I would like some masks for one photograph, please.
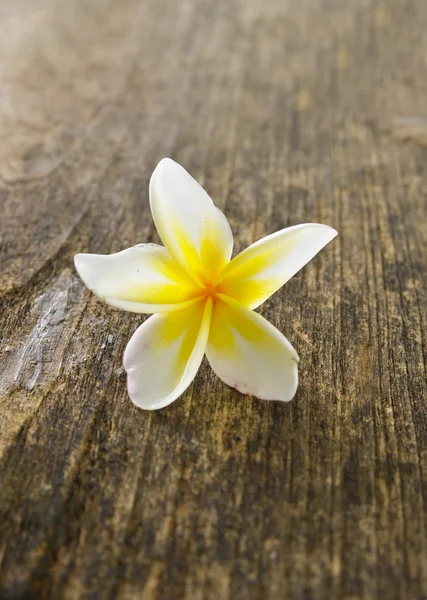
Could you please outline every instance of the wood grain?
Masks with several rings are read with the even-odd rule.
[[[3,0],[0,9],[0,97],[1,299],[2,329],[0,449],[0,597],[6,599],[270,600],[427,600],[427,314],[427,36],[427,3],[414,0],[144,0],[73,0]],[[110,309],[85,290],[71,262],[76,252],[109,253],[156,237],[148,205],[148,179],[158,159],[169,155],[185,166],[206,188],[231,221],[238,250],[267,233],[308,220],[334,225],[340,236],[259,310],[285,333],[300,353],[300,389],[292,404],[268,403],[242,396],[220,383],[205,364],[184,397],[160,413],[137,410],[127,397],[121,360],[124,347],[142,318]]]

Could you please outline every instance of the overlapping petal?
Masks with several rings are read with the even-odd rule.
[[[197,291],[192,281],[186,274],[172,259],[166,249],[161,246],[153,244],[141,244],[111,255],[79,254],[75,256],[75,266],[85,285],[106,303],[121,309],[138,313],[159,313],[179,310],[194,302],[197,295]]]
[[[184,392],[195,377],[204,355],[208,338],[212,311],[212,299],[208,298],[189,308],[168,314],[156,314],[147,319],[136,331],[129,342],[124,355],[124,366],[128,374],[128,390],[131,400],[139,407],[152,410],[162,408],[170,404]]]
[[[157,166],[150,180],[150,201],[153,217],[160,237],[172,256],[198,281],[203,283],[215,277],[230,259],[233,245],[233,237],[227,220],[221,211],[215,207],[211,199],[204,189],[193,179],[185,169],[171,159],[164,158]]]
[[[267,299],[283,285],[308,262],[328,243],[337,235],[336,231],[329,226],[318,224],[303,224],[284,229],[268,236],[254,243],[234,258],[217,278],[217,282],[220,291],[250,309],[255,309]]]
[[[220,295],[221,301],[214,305],[211,328],[206,355],[212,368],[222,381],[244,394],[250,394],[262,399],[288,401],[294,397],[298,384],[298,355],[284,335],[260,315],[240,305],[230,298]]]

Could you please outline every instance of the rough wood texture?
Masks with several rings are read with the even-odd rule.
[[[0,9],[0,152],[2,333],[0,448],[0,597],[10,600],[56,599],[220,600],[225,599],[404,600],[427,599],[427,405],[426,401],[427,301],[427,2],[412,0],[119,0],[19,0],[3,0]],[[339,237],[260,310],[287,335],[301,356],[299,393],[291,404],[259,402],[226,388],[204,364],[192,388],[172,406],[154,414],[140,411],[128,401],[121,361],[125,344],[142,319],[108,308],[86,291],[73,269],[72,256],[79,251],[106,253],[156,238],[148,206],[148,178],[160,157],[173,156],[198,178],[231,220],[238,249],[281,227],[307,221],[327,222],[339,231]]]

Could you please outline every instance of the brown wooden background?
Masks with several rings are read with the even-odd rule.
[[[419,0],[84,0],[3,0],[0,6],[0,154],[2,335],[0,441],[0,597],[8,600],[71,599],[203,600],[208,599],[412,600],[427,599],[427,397],[426,390],[427,312],[427,2]],[[290,405],[262,402],[242,396],[220,383],[205,362],[193,386],[172,406],[154,414],[136,409],[128,400],[121,361],[124,347],[142,318],[110,309],[85,290],[73,267],[72,256],[79,251],[106,253],[156,238],[148,206],[148,179],[159,158],[171,155],[199,179],[230,219],[238,249],[281,227],[307,221],[327,222],[339,231],[339,237],[260,310],[287,335],[301,356],[299,392]]]

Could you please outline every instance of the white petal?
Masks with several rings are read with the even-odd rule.
[[[307,263],[328,243],[337,235],[337,231],[328,226],[320,224],[303,224],[281,230],[262,239],[253,244],[233,259],[225,268],[219,277],[216,283],[220,282],[220,291],[253,310],[261,304],[282,286]]]
[[[150,203],[153,216],[159,235],[173,257],[197,279],[212,278],[230,261],[233,244],[233,239],[229,223],[221,211],[216,208],[208,194],[186,170],[173,160],[166,158],[159,162],[150,180]]]
[[[211,367],[222,381],[244,394],[248,394],[267,400],[290,401],[295,395],[298,384],[298,355],[284,335],[260,315],[241,306],[237,303],[221,296],[221,301],[214,306],[209,340],[206,354]]]
[[[192,282],[179,266],[173,261],[165,248],[154,244],[141,244],[111,255],[77,254],[74,259],[76,268],[85,285],[106,303],[121,309],[138,313],[168,312],[181,309],[195,302],[195,288]]]
[[[169,314],[155,315],[146,320],[136,331],[129,342],[124,354],[124,366],[128,374],[128,391],[132,402],[140,408],[151,410],[163,408],[178,398],[189,386],[197,373],[205,352],[210,326],[212,310],[212,299],[207,299],[190,308]]]

